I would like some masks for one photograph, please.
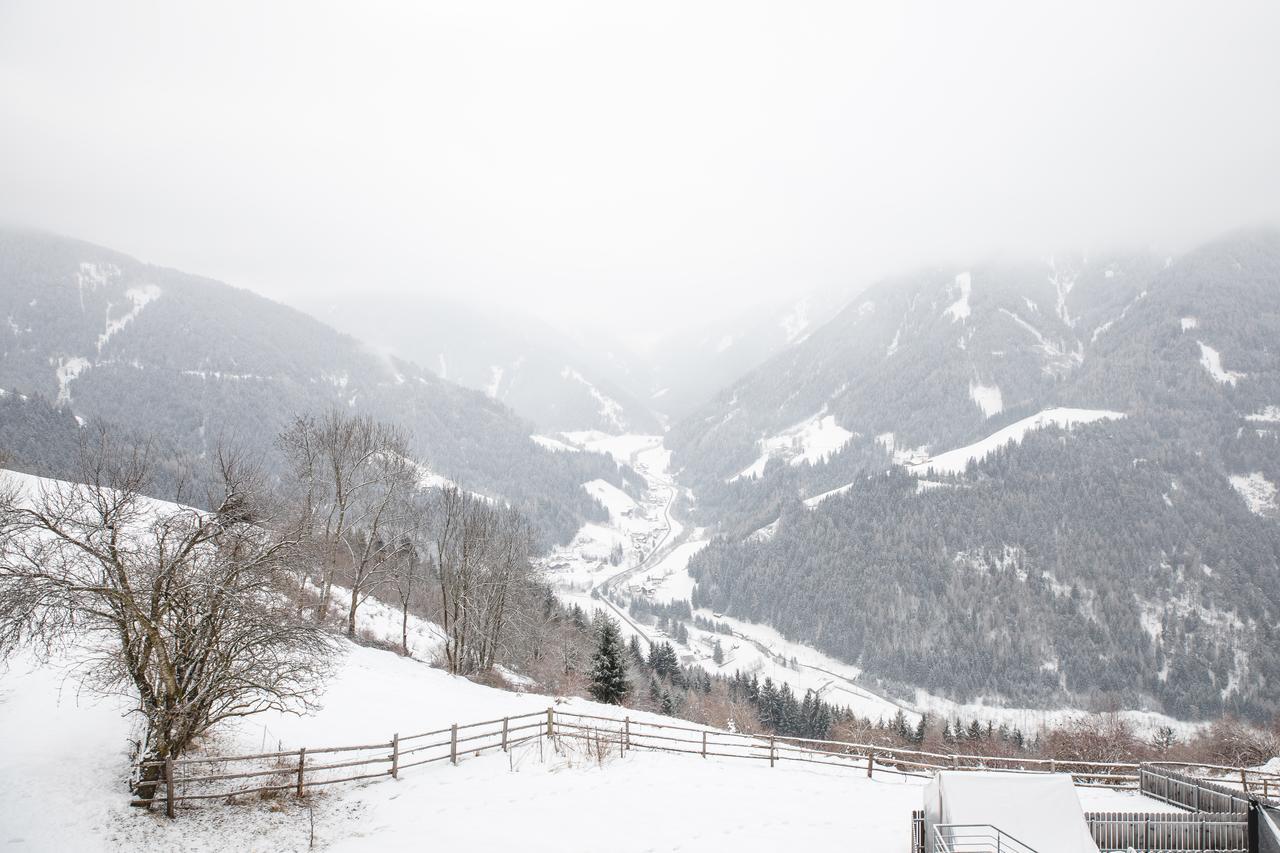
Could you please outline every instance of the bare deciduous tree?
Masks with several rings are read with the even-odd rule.
[[[464,674],[489,670],[506,644],[514,639],[517,622],[513,617],[513,603],[535,583],[535,572],[531,563],[532,533],[528,523],[515,511],[496,507],[483,499],[451,486],[440,491],[432,515],[431,537],[442,626],[446,634],[445,659],[450,672]]]
[[[346,633],[354,637],[358,608],[388,576],[391,552],[396,546],[396,536],[420,473],[409,455],[408,439],[399,428],[334,409],[319,417],[301,416],[281,435],[280,444],[290,463],[300,497],[298,514],[312,552],[322,565],[320,619],[327,614],[333,584],[340,571],[345,571],[351,584]]]
[[[421,594],[426,583],[427,576],[431,569],[429,556],[425,559],[414,543],[414,536],[407,532],[399,541],[399,545],[390,557],[391,563],[390,582],[400,606],[402,619],[402,652],[406,657],[411,654],[408,641],[408,624],[410,607],[416,596]]]
[[[26,644],[45,654],[73,650],[81,656],[88,687],[133,696],[146,726],[140,745],[141,759],[152,762],[182,755],[195,738],[220,721],[269,710],[298,711],[309,709],[330,664],[331,640],[314,625],[299,620],[287,600],[295,579],[298,535],[279,526],[258,470],[230,452],[217,453],[219,493],[208,496],[209,511],[147,498],[154,460],[148,448],[117,448],[105,434],[83,452],[81,483],[48,483],[33,491],[8,490],[0,503],[0,651]],[[150,800],[161,774],[155,763],[146,766],[135,787],[141,798]]]

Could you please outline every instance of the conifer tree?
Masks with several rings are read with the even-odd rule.
[[[599,620],[597,649],[593,655],[589,692],[593,699],[603,703],[620,705],[630,690],[627,675],[625,656],[626,652],[617,623],[612,618],[605,616]]]

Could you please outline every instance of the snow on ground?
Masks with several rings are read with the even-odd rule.
[[[1251,422],[1270,423],[1280,423],[1280,406],[1271,405],[1258,412],[1246,416],[1246,420]]]
[[[610,514],[611,520],[619,520],[638,509],[638,505],[634,499],[617,487],[607,481],[596,479],[583,484],[583,489],[606,508]]]
[[[1182,317],[1180,320],[1180,326],[1182,331],[1192,330],[1198,328],[1198,319],[1195,317]]]
[[[773,538],[777,531],[780,523],[780,519],[775,519],[774,521],[752,532],[745,537],[747,541],[760,542],[766,542]]]
[[[551,437],[536,434],[529,436],[536,444],[554,452],[578,452],[582,449],[567,443]]]
[[[1003,411],[1003,405],[1001,392],[998,386],[992,385],[990,386],[971,381],[969,385],[969,396],[978,406],[983,413],[985,417],[989,418]]]
[[[418,482],[421,488],[432,489],[461,488],[458,483],[432,470],[422,463],[411,458],[407,460],[418,473]],[[492,504],[494,499],[476,492],[464,490],[473,497]]]
[[[843,494],[850,490],[856,483],[849,483],[806,499],[802,502],[809,508],[814,508],[829,498]]]
[[[1277,486],[1271,482],[1260,472],[1253,472],[1246,475],[1233,475],[1229,477],[1230,483],[1245,501],[1251,512],[1261,516],[1275,518],[1280,512],[1280,508],[1277,504]]]
[[[561,432],[555,437],[570,445],[586,451],[604,453],[613,457],[620,464],[632,464],[636,462],[636,457],[644,451],[656,451],[669,456],[669,452],[662,448],[662,437],[657,435],[627,434],[615,435],[596,430]]]
[[[899,446],[894,433],[886,432],[876,436],[876,442],[880,444],[891,454],[894,465],[910,465],[927,459],[929,455],[929,447],[925,445],[915,448],[903,447]]]
[[[931,471],[936,474],[962,474],[971,460],[980,461],[1011,442],[1019,444],[1029,431],[1050,426],[1069,428],[1075,425],[1125,417],[1122,413],[1111,411],[1068,408],[1052,408],[1016,422],[975,443],[939,454],[927,460],[906,466],[912,474],[925,475]]]
[[[700,530],[693,533],[695,537],[675,547],[653,566],[636,575],[636,584],[653,587],[653,598],[658,601],[689,600],[695,585],[693,578],[686,571],[690,559],[709,544],[710,540],[699,536]]]
[[[824,460],[845,445],[855,435],[836,424],[834,416],[826,414],[824,409],[775,435],[760,439],[757,443],[762,454],[751,464],[727,481],[731,483],[743,478],[754,479],[759,478],[769,460],[775,458],[783,459],[792,465],[799,465],[805,462],[815,464]]]
[[[393,801],[369,787],[357,800],[364,830],[379,851],[420,851],[426,837],[432,849],[545,851],[557,853],[608,849],[620,853],[647,851],[723,851],[772,853],[778,850],[837,849],[856,839],[853,849],[908,853],[911,811],[922,807],[923,781],[887,775],[870,780],[848,770],[783,762],[771,769],[767,763],[632,751],[624,758],[610,757],[602,767],[579,761],[578,766],[565,766],[564,762],[537,763],[536,746],[526,746],[513,773],[505,756],[476,759],[438,773],[408,776],[396,786],[404,793]],[[364,850],[361,837],[353,836],[333,845],[334,852]]]
[[[922,690],[916,690],[912,707],[936,716],[952,719],[958,718],[966,722],[976,719],[984,724],[989,720],[998,726],[1003,723],[1018,728],[1029,737],[1047,727],[1056,727],[1077,719],[1097,716],[1085,710],[1076,708],[1044,709],[1007,707],[994,700],[990,702],[981,701],[962,703],[930,694]],[[1202,728],[1203,724],[1178,720],[1156,712],[1139,710],[1124,710],[1117,713],[1142,737],[1149,737],[1161,726],[1171,726],[1182,739],[1188,737]]]
[[[542,566],[567,601],[618,574],[634,568],[660,545],[681,534],[683,527],[670,516],[669,509],[676,493],[668,472],[670,452],[663,448],[660,435],[611,435],[596,431],[561,433],[557,438],[578,449],[608,453],[618,462],[632,465],[650,486],[639,502],[605,481],[595,480],[582,485],[611,512],[608,523],[589,523],[583,526],[568,545],[557,549],[541,561]],[[623,560],[619,566],[609,561],[617,546],[622,546]],[[598,604],[584,596],[578,603],[590,610]]]
[[[558,755],[551,743],[532,743],[512,754],[467,759],[457,767],[431,765],[406,771],[400,780],[335,786],[312,796],[317,850],[420,850],[426,838],[432,848],[550,850],[591,850],[607,835],[612,850],[697,849],[774,850],[803,838],[826,847],[855,830],[883,850],[905,849],[910,811],[921,803],[921,783],[890,776],[868,781],[857,771],[782,763],[774,770],[760,762],[632,751],[626,758],[609,757],[602,766],[583,755]],[[0,822],[12,850],[73,850],[160,849],[273,851],[308,849],[312,814],[287,797],[276,803],[218,806],[181,814],[177,822],[127,807],[128,725],[117,702],[77,703],[65,690],[59,698],[60,675],[55,669],[14,667],[1,681],[0,723],[6,731],[24,731],[0,767]],[[323,710],[303,718],[269,714],[226,729],[216,741],[217,753],[235,752],[366,743],[467,722],[539,711],[556,702],[558,710],[662,722],[671,720],[642,712],[481,686],[395,654],[343,643],[341,666],[325,693]],[[638,802],[654,817],[641,833],[616,831],[634,821]],[[856,794],[857,814],[849,815],[850,794]]]
[[[1234,371],[1228,371],[1223,368],[1220,354],[1217,350],[1197,341],[1201,354],[1200,363],[1218,384],[1228,384],[1233,386],[1240,380],[1248,377],[1245,373]]]
[[[851,708],[855,713],[873,720],[892,718],[901,708],[913,722],[918,718],[909,708],[886,699],[855,683],[862,672],[858,667],[842,662],[808,645],[789,640],[771,626],[716,614],[707,609],[698,609],[697,615],[729,626],[733,634],[721,634],[690,627],[690,644],[698,663],[710,672],[729,676],[738,671],[763,679],[770,678],[777,684],[788,684],[799,697],[811,689],[830,704]],[[724,663],[717,666],[712,657],[712,651],[718,639],[724,652]]]
[[[965,320],[971,315],[971,307],[969,301],[971,293],[971,274],[963,271],[954,278],[954,288],[948,288],[948,295],[958,291],[958,298],[944,310],[944,316],[949,316],[953,322]]]
[[[567,366],[561,370],[561,378],[572,379],[583,385],[596,403],[599,415],[613,427],[621,431],[624,427],[623,419],[624,411],[622,405],[612,398],[602,392],[592,383],[571,367]]]
[[[56,401],[56,405],[64,405],[71,402],[70,383],[79,377],[91,364],[86,358],[80,357],[63,358],[59,357],[56,373],[59,389]]]
[[[113,320],[110,316],[110,305],[108,309],[107,318],[104,332],[98,337],[97,350],[99,354],[112,337],[122,330],[137,317],[148,304],[160,297],[162,291],[157,285],[146,285],[127,290],[125,294],[132,306],[128,312]]]

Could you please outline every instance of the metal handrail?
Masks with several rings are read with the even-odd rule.
[[[938,824],[934,826],[935,836],[935,853],[1037,853],[1034,849],[991,824]]]

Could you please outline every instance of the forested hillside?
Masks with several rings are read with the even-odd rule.
[[[693,560],[698,602],[730,614],[764,620],[895,682],[954,696],[1037,703],[1109,696],[1191,718],[1232,710],[1265,716],[1280,705],[1280,526],[1275,487],[1280,478],[1280,236],[1273,232],[1237,233],[1180,258],[1118,256],[928,272],[876,286],[827,326],[730,388],[669,436],[676,465],[698,495],[697,522],[716,525],[721,537]]]
[[[270,460],[276,458],[275,438],[293,415],[338,406],[402,425],[412,432],[415,450],[436,474],[455,480],[468,489],[504,499],[529,514],[549,541],[567,541],[584,521],[606,515],[580,486],[597,477],[623,486],[626,474],[604,454],[549,452],[529,439],[534,427],[482,393],[456,386],[411,363],[381,354],[302,313],[226,284],[146,264],[115,252],[70,239],[23,231],[2,231],[0,239],[0,387],[11,394],[44,399],[44,409],[5,406],[5,432],[14,443],[8,449],[17,467],[57,476],[70,415],[157,437],[174,452],[205,453],[223,437],[241,442]],[[39,426],[51,417],[48,408],[63,413],[54,429]]]

